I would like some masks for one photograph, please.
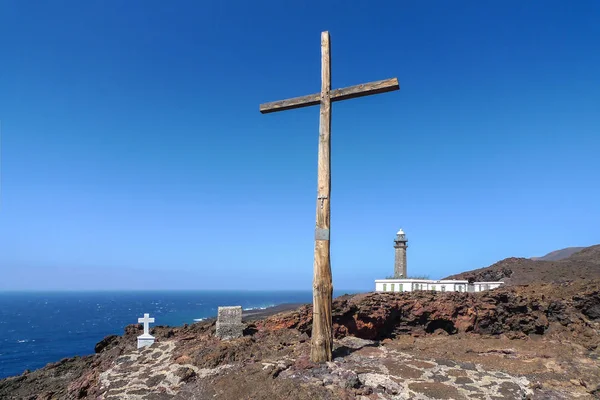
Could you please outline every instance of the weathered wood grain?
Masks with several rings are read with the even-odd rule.
[[[381,80],[348,87],[331,91],[331,98],[333,102],[371,95],[399,90],[399,83],[397,78],[390,78],[392,79]]]
[[[397,77],[389,79],[371,82],[330,91],[330,98],[332,102],[344,100],[399,90],[399,83]],[[265,114],[280,111],[311,106],[320,104],[320,93],[314,94],[283,100],[261,104],[259,108],[261,113]]]
[[[332,322],[332,278],[330,260],[330,244],[329,237],[325,239],[316,237],[314,253],[313,298],[313,323],[311,337],[311,360],[318,363],[332,360],[333,339]],[[316,229],[330,230],[330,197],[331,177],[330,170],[331,164],[330,160],[331,126],[331,101],[330,97],[331,81],[330,48],[329,32],[322,32],[321,38],[322,66],[322,81],[320,97],[320,127],[318,153],[318,181],[316,211]]]
[[[320,93],[313,94],[289,99],[266,103],[260,105],[260,112],[263,114],[299,108],[316,105],[320,104]]]

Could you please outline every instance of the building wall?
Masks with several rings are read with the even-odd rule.
[[[471,285],[465,280],[427,280],[405,279],[385,279],[375,281],[375,291],[380,292],[409,292],[423,290],[446,292],[477,292],[494,289],[501,286],[504,282],[477,282]]]
[[[394,277],[400,277],[407,278],[407,265],[406,248],[405,244],[404,246],[400,245],[401,246],[395,247],[395,254]]]

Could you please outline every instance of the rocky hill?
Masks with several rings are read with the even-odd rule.
[[[532,257],[531,260],[548,261],[558,261],[569,257],[573,254],[585,248],[586,247],[571,247],[567,248],[553,251],[541,257]]]
[[[154,345],[141,350],[135,348],[136,338],[141,332],[141,326],[129,325],[122,336],[108,336],[96,346],[96,354],[80,358],[65,359],[35,371],[0,381],[0,399],[180,399],[269,399],[361,399],[591,399],[600,395],[600,280],[588,280],[556,284],[538,284],[526,286],[509,286],[482,293],[419,292],[411,293],[369,293],[335,298],[332,314],[335,340],[334,361],[319,365],[309,362],[312,309],[310,305],[255,321],[247,321],[243,338],[227,341],[215,338],[215,321],[206,321],[183,327],[154,327],[150,332],[158,338]]]
[[[536,282],[562,282],[580,279],[593,279],[600,278],[600,244],[594,246],[583,248],[567,257],[556,261],[537,260],[524,258],[507,258],[488,267],[465,272],[450,276],[444,279],[466,279],[473,278],[477,281],[503,281],[507,284],[514,285],[530,284]]]

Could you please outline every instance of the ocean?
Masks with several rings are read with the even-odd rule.
[[[26,369],[33,370],[66,357],[81,356],[94,353],[95,344],[109,334],[123,334],[125,325],[137,323],[137,318],[146,313],[155,318],[156,323],[150,326],[161,325],[180,326],[198,319],[216,316],[218,306],[240,305],[245,309],[264,308],[286,303],[312,303],[312,292],[308,291],[157,291],[148,292],[132,291],[128,292],[8,292],[0,293],[0,379],[10,376],[19,375]],[[348,292],[335,292],[334,297]]]

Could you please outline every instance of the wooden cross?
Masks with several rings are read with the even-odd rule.
[[[311,340],[311,361],[316,362],[331,361],[333,344],[332,315],[332,279],[330,261],[330,187],[331,183],[330,162],[331,101],[332,102],[398,90],[399,84],[396,78],[362,84],[339,89],[331,90],[330,40],[329,33],[326,31],[321,33],[322,84],[320,93],[273,102],[260,105],[260,112],[264,114],[320,104],[320,120],[318,158],[318,185],[316,215],[313,286],[313,320]]]

